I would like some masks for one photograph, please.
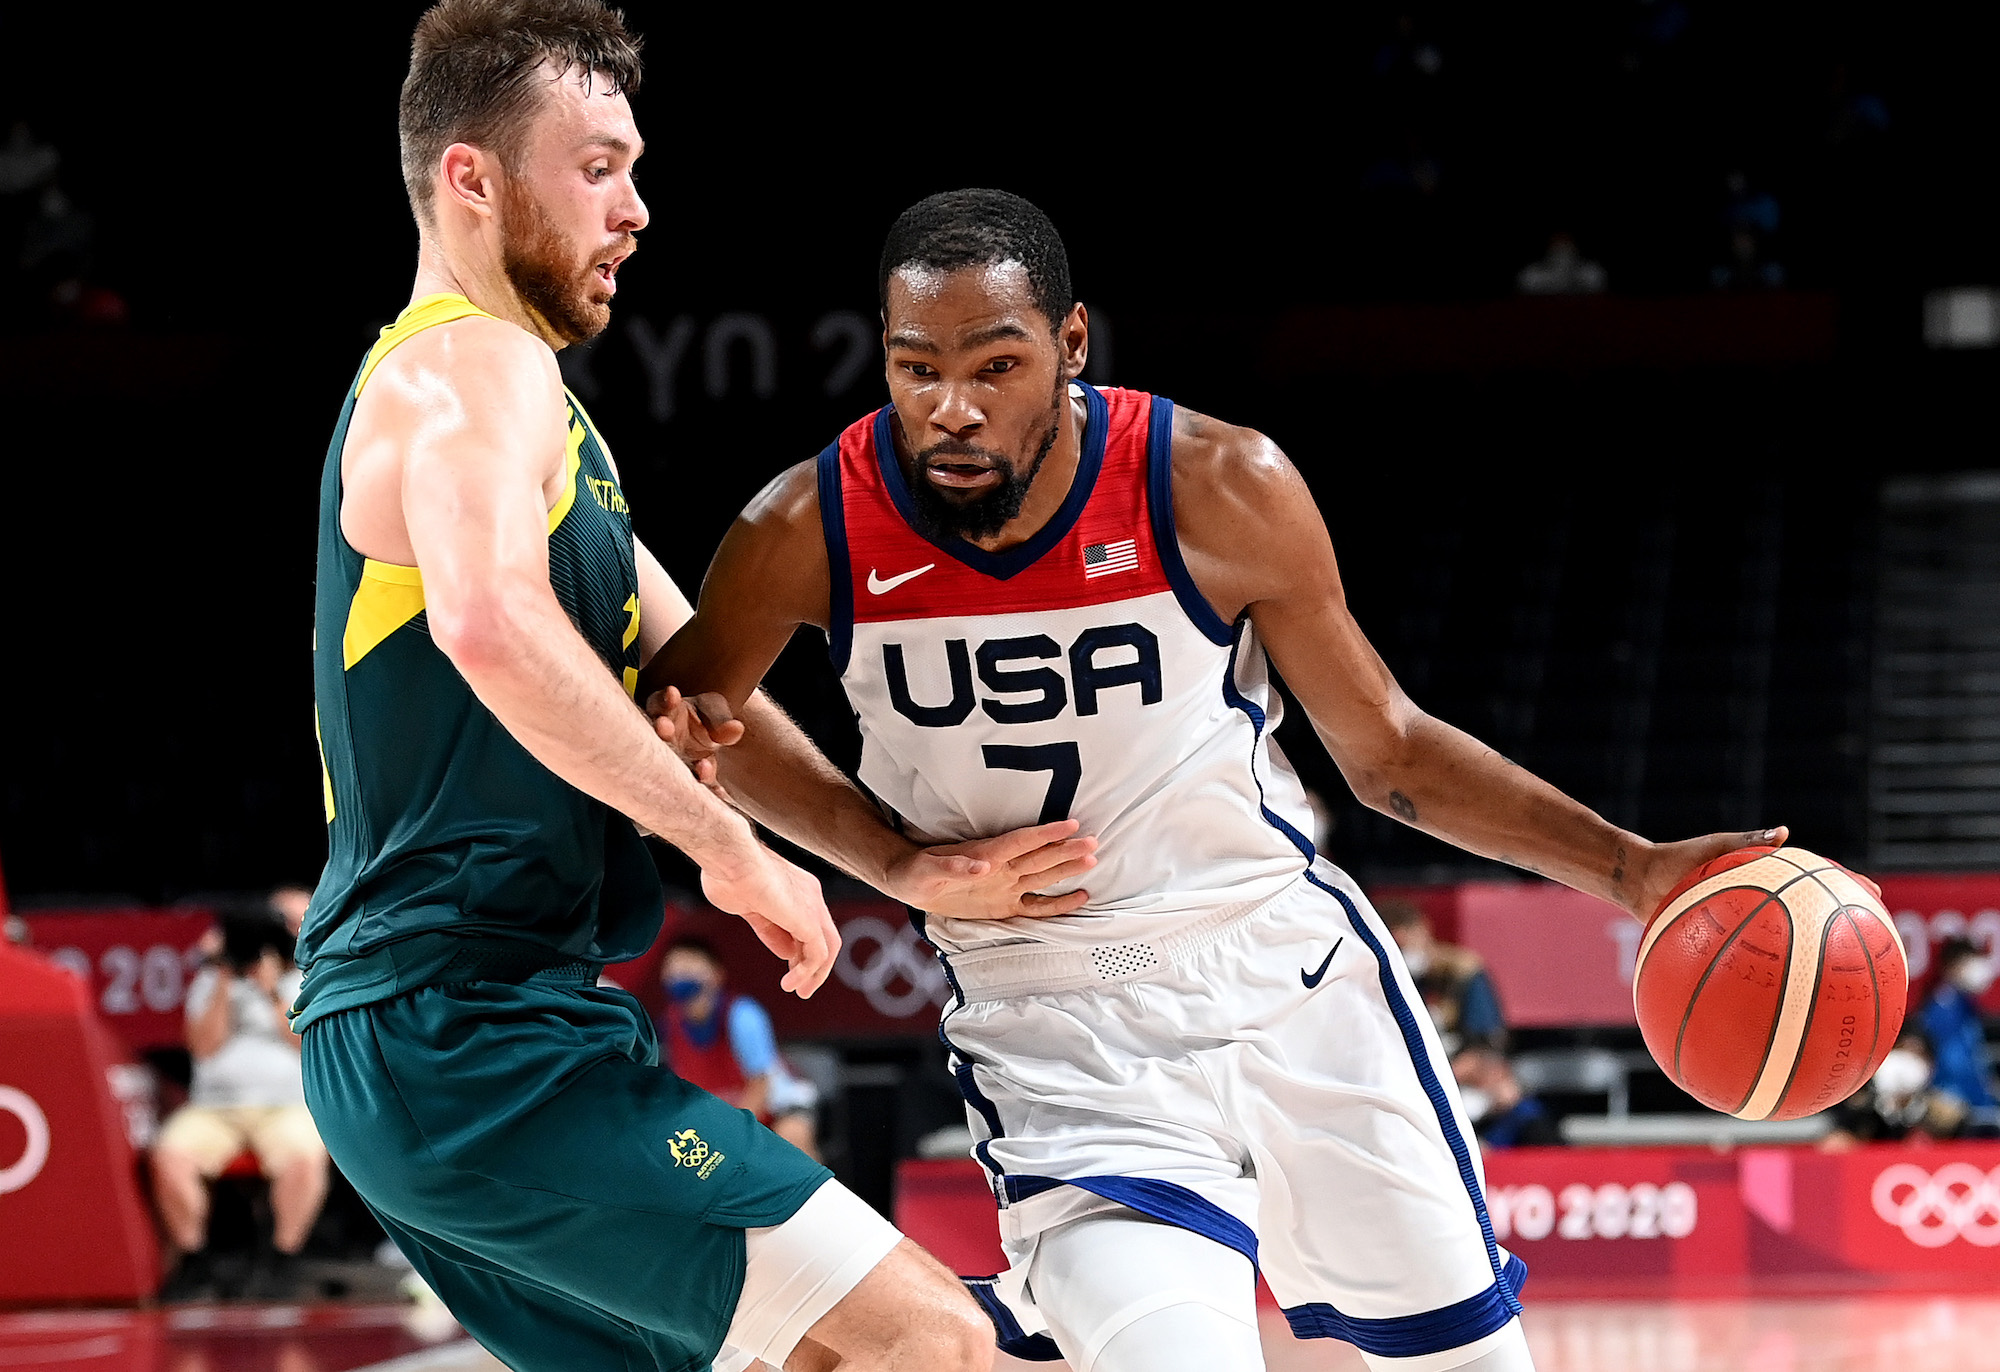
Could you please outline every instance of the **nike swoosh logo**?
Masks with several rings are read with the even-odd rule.
[[[885,579],[880,577],[872,567],[866,582],[870,594],[881,595],[933,569],[937,564],[933,563]]]
[[[1322,981],[1330,965],[1332,958],[1344,942],[1344,936],[1338,939],[1317,970],[1309,974],[1302,969],[1300,974],[1303,986],[1308,990],[1315,989]]]

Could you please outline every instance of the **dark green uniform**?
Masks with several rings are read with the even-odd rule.
[[[462,1324],[514,1368],[702,1369],[722,1342],[742,1284],[745,1229],[786,1220],[830,1175],[737,1110],[660,1069],[653,1027],[630,995],[594,985],[602,964],[640,955],[657,934],[664,902],[651,860],[629,820],[548,772],[486,710],[426,631],[421,571],[364,559],[340,532],[341,452],[356,401],[381,357],[416,332],[482,312],[457,295],[420,299],[383,333],[350,391],[329,449],[320,503],[314,682],[331,853],[298,942],[305,983],[298,1004],[308,1101],[334,1159]],[[639,603],[628,508],[599,437],[571,396],[565,492],[549,515],[550,582],[577,629],[629,691],[637,682]]]

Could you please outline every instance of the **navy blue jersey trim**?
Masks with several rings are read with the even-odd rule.
[[[961,1282],[994,1325],[997,1345],[1001,1352],[1026,1361],[1050,1362],[1061,1360],[1063,1354],[1047,1333],[1026,1334],[1013,1314],[999,1297],[997,1291],[997,1276],[980,1278],[960,1277]]]
[[[1377,960],[1380,985],[1396,1020],[1422,1086],[1433,1107],[1478,1220],[1496,1279],[1504,1284],[1506,1271],[1467,1142],[1458,1126],[1447,1095],[1431,1063],[1414,1013],[1397,985],[1388,953],[1347,895],[1308,868],[1306,880],[1335,897],[1345,909],[1352,927]],[[1506,1297],[1511,1311],[1518,1313],[1519,1307],[1510,1290]]]
[[[1005,1177],[1001,1186],[1010,1205],[1066,1184],[1124,1205],[1147,1216],[1206,1237],[1244,1255],[1255,1266],[1259,1245],[1255,1233],[1246,1225],[1188,1187],[1156,1179],[1115,1176],[1091,1176],[1061,1179],[1039,1176],[1015,1174]]]
[[[994,554],[956,537],[940,541],[922,532],[905,475],[896,456],[891,421],[893,406],[882,408],[875,417],[873,440],[884,485],[908,526],[940,550],[976,572],[1004,581],[1027,569],[1069,533],[1089,501],[1101,468],[1107,439],[1108,405],[1095,387],[1079,382],[1087,407],[1086,428],[1078,465],[1065,501],[1048,524],[1026,542]]]
[[[1337,1338],[1379,1357],[1413,1357],[1462,1347],[1502,1329],[1521,1309],[1516,1295],[1526,1278],[1526,1264],[1510,1254],[1504,1272],[1483,1292],[1453,1304],[1412,1316],[1377,1319],[1350,1317],[1324,1302],[1285,1308],[1284,1313],[1296,1338]]]
[[[1399,989],[1386,951],[1345,893],[1318,877],[1311,867],[1316,855],[1312,841],[1268,807],[1256,769],[1253,743],[1252,774],[1258,785],[1261,814],[1299,849],[1307,863],[1304,875],[1309,882],[1334,896],[1343,906],[1356,933],[1376,958],[1380,985],[1398,1025],[1417,1076],[1437,1116],[1443,1135],[1451,1149],[1483,1235],[1496,1281],[1504,1285],[1504,1265],[1467,1144],[1440,1081],[1430,1061],[1415,1015]],[[1223,682],[1225,701],[1251,718],[1257,740],[1261,741],[1267,717],[1236,685],[1235,670],[1248,617],[1239,617]],[[1504,1297],[1513,1314],[1520,1310],[1510,1290]]]
[[[1268,720],[1262,709],[1242,694],[1235,681],[1236,667],[1248,621],[1247,614],[1239,618],[1233,632],[1224,641],[1230,644],[1230,653],[1222,680],[1223,697],[1228,705],[1244,713],[1252,721],[1254,733],[1250,773],[1258,789],[1260,812],[1267,821],[1282,832],[1300,851],[1309,868],[1316,855],[1315,848],[1310,839],[1269,807],[1256,766],[1257,749]]]
[[[945,1026],[951,1012],[966,1005],[966,999],[946,955],[932,945],[955,1002],[942,1013],[938,1030],[938,1038],[949,1054],[952,1074],[962,1099],[979,1114],[989,1131],[989,1139],[976,1142],[974,1148],[976,1158],[996,1182],[1005,1176],[1004,1170],[991,1156],[989,1140],[1006,1136],[995,1104],[977,1087],[972,1063],[949,1039]],[[909,916],[920,937],[926,937],[925,913],[909,906]]]
[[[1156,394],[1151,401],[1147,446],[1147,486],[1151,528],[1161,564],[1179,604],[1197,629],[1218,647],[1232,642],[1232,627],[1218,615],[1194,582],[1186,566],[1177,537],[1172,489],[1172,454],[1173,402]]]
[[[816,461],[819,505],[830,575],[829,623],[827,633],[829,655],[836,676],[844,674],[851,652],[853,617],[853,582],[846,535],[840,471],[839,445],[837,441],[821,451]]]

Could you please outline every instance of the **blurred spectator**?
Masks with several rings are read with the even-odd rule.
[[[1987,1060],[1982,1019],[1977,1001],[1994,984],[1996,969],[1995,958],[1964,938],[1949,938],[1940,945],[1936,955],[1937,981],[1921,1013],[1921,1023],[1934,1063],[1933,1081],[1937,1089],[1957,1099],[1969,1113],[1967,1132],[1981,1134],[2000,1132],[2000,1102],[1994,1094],[1992,1076]]]
[[[1437,941],[1423,912],[1411,902],[1393,899],[1382,901],[1377,910],[1401,950],[1412,977],[1439,1032],[1448,1056],[1468,1047],[1486,1047],[1504,1051],[1508,1031],[1495,989],[1479,955],[1471,950]]]
[[[75,204],[57,177],[62,161],[58,148],[38,140],[26,122],[15,122],[0,149],[0,247],[8,257],[4,309],[9,321],[38,326],[101,326],[125,324],[129,311],[124,298],[92,277],[97,222],[88,211]]]
[[[271,908],[281,919],[295,940],[300,930],[312,897],[312,889],[297,885],[281,885],[273,890],[268,899]]]
[[[676,937],[663,959],[659,976],[668,1001],[659,1022],[663,1060],[677,1075],[752,1114],[812,1158],[818,1156],[813,1108],[818,1098],[815,1086],[791,1074],[780,1056],[768,1013],[754,999],[727,991],[723,964],[712,945],[695,935]]]
[[[1601,293],[1606,289],[1607,279],[1603,265],[1583,257],[1573,237],[1568,233],[1559,231],[1550,237],[1545,254],[1542,258],[1523,267],[1517,275],[1517,287],[1521,293],[1544,295]]]
[[[1453,1074],[1460,1087],[1460,1097],[1483,1149],[1560,1145],[1563,1141],[1556,1121],[1540,1098],[1525,1093],[1505,1055],[1488,1046],[1463,1048],[1452,1060]]]
[[[1443,54],[1437,44],[1422,34],[1415,16],[1405,11],[1395,18],[1395,34],[1377,47],[1372,64],[1376,76],[1389,79],[1421,81],[1438,76],[1444,64]]]
[[[1957,1135],[1968,1114],[1962,1101],[1933,1085],[1933,1065],[1928,1044],[1920,1034],[1906,1033],[1892,1049],[1869,1082],[1832,1111],[1834,1128],[1820,1143],[1821,1150],[1841,1153],[1861,1143],[1949,1139]]]
[[[188,1104],[168,1118],[152,1151],[155,1194],[169,1239],[183,1255],[163,1297],[188,1300],[207,1293],[214,1276],[207,1254],[208,1186],[247,1149],[270,1184],[273,1258],[252,1278],[252,1295],[285,1299],[298,1286],[297,1260],[327,1193],[328,1157],[304,1102],[298,1040],[289,1027],[289,1008],[298,991],[299,976],[292,960],[294,938],[278,910],[262,902],[220,914],[211,958],[189,986],[185,1001],[188,1046],[194,1067]]]
[[[1711,269],[1711,284],[1718,289],[1756,289],[1781,287],[1785,281],[1784,267],[1772,258],[1773,243],[1780,224],[1780,208],[1776,197],[1766,191],[1754,189],[1743,172],[1734,170],[1726,179],[1727,203],[1724,214],[1726,237],[1726,260]]]
[[[11,127],[6,142],[0,145],[0,197],[18,195],[34,190],[51,182],[60,166],[61,156],[55,146],[39,141],[26,122],[17,120]]]

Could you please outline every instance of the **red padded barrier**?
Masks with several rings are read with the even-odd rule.
[[[159,1262],[154,1228],[138,1189],[135,1152],[109,1076],[126,1056],[93,1012],[88,987],[72,973],[32,952],[0,944],[0,1304],[138,1300],[156,1290]]]

